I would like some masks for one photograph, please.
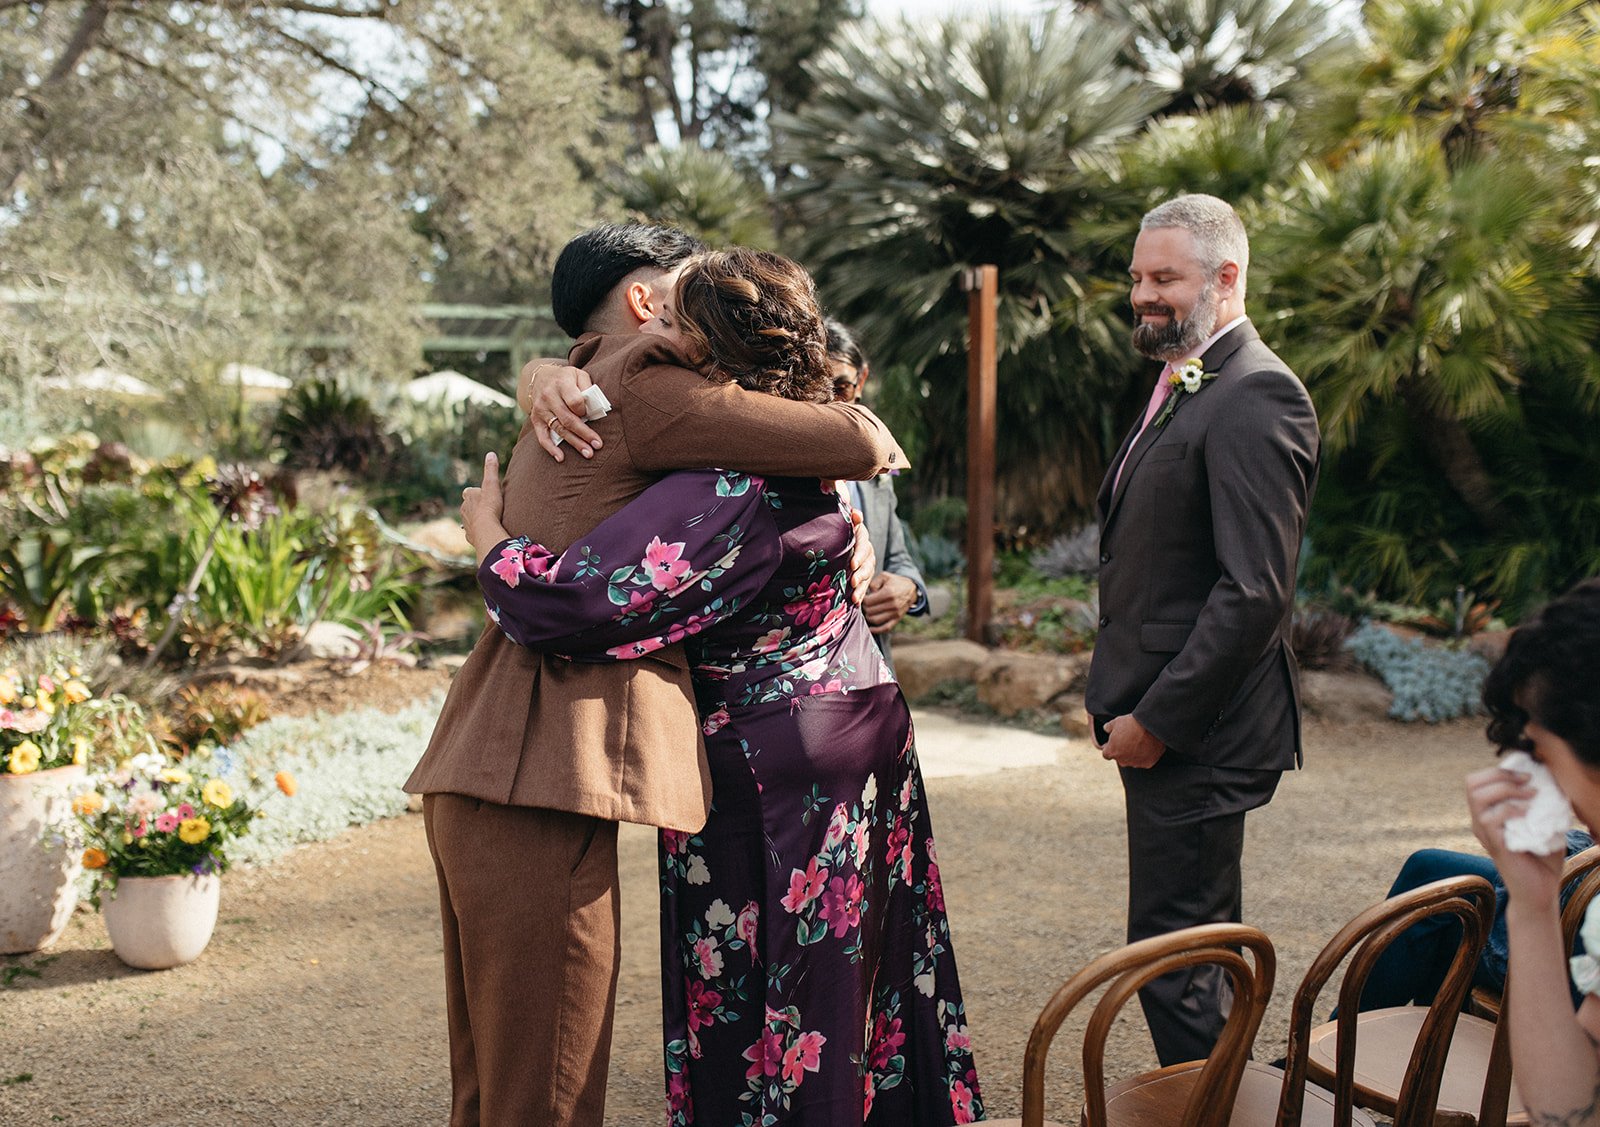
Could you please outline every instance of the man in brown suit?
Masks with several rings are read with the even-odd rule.
[[[1143,415],[1113,459],[1098,498],[1101,532],[1099,629],[1085,697],[1105,758],[1119,765],[1129,825],[1129,942],[1200,923],[1238,921],[1242,911],[1241,859],[1246,812],[1269,801],[1282,773],[1300,762],[1300,733],[1296,667],[1288,642],[1298,556],[1317,474],[1320,440],[1313,405],[1298,378],[1260,339],[1244,312],[1248,245],[1243,225],[1226,201],[1190,194],[1168,201],[1144,216],[1131,263],[1134,345],[1145,356],[1167,362]],[[1204,1058],[1220,1033],[1229,1001],[1220,969],[1206,966],[1163,976],[1141,991],[1141,1000],[1162,1065]]]
[[[699,830],[709,807],[709,783],[685,654],[677,645],[634,661],[600,664],[570,662],[521,649],[490,625],[455,678],[429,747],[405,787],[424,796],[425,823],[440,885],[452,1075],[451,1127],[479,1124],[597,1127],[602,1123],[619,952],[616,829],[621,820],[683,831]],[[904,459],[879,421],[854,408],[795,403],[748,392],[660,362],[648,338],[620,350],[591,334],[632,332],[670,290],[676,268],[698,245],[676,232],[631,226],[600,228],[573,241],[557,262],[553,305],[568,332],[584,332],[570,358],[587,365],[615,410],[593,426],[604,441],[591,457],[558,464],[536,448],[544,422],[527,424],[505,475],[504,526],[559,551],[669,470],[714,465],[773,475],[863,478]]]

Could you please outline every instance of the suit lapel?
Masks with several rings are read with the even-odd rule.
[[[1138,465],[1163,429],[1152,425],[1144,428],[1143,432],[1131,431],[1119,449],[1117,459],[1112,462],[1113,470],[1104,481],[1098,500],[1103,528],[1109,524],[1119,506]],[[1205,371],[1216,372],[1220,378],[1232,357],[1245,344],[1259,339],[1259,335],[1247,319],[1210,346],[1200,357]],[[1120,476],[1116,473],[1115,466],[1122,464]]]

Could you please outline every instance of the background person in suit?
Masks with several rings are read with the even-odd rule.
[[[430,743],[404,789],[424,795],[424,819],[440,891],[452,1084],[451,1127],[546,1125],[601,1127],[619,958],[616,823],[628,821],[684,832],[700,829],[709,807],[710,780],[683,646],[668,646],[638,661],[604,664],[573,662],[524,650],[490,624],[453,681]],[[718,464],[781,476],[868,477],[889,464],[894,441],[871,414],[852,407],[793,402],[705,380],[699,373],[635,351],[631,366],[594,364],[594,377],[616,409],[595,425],[607,441],[592,456],[559,463],[541,453],[535,439],[548,440],[548,413],[529,419],[505,476],[513,495],[503,517],[505,528],[563,549],[671,470]],[[604,333],[632,334],[655,314],[697,242],[671,229],[626,224],[587,231],[562,251],[552,279],[553,305],[564,329],[582,335],[570,356],[581,365],[597,354]]]
[[[926,585],[897,514],[897,501],[892,474],[884,473],[868,480],[846,483],[849,501],[859,512],[881,569],[872,581],[862,608],[884,659],[893,667],[891,633],[903,617],[927,614],[929,607]],[[830,317],[825,322],[829,363],[832,369],[834,397],[837,402],[855,403],[859,397],[870,374],[870,366],[851,329]]]
[[[1101,528],[1100,625],[1085,698],[1104,757],[1120,767],[1128,822],[1130,941],[1206,922],[1239,921],[1242,912],[1241,865],[1245,813],[1270,801],[1282,771],[1299,765],[1301,752],[1297,673],[1288,640],[1298,558],[1318,466],[1320,443],[1314,408],[1298,378],[1262,342],[1244,313],[1249,244],[1241,222],[1227,202],[1205,195],[1183,195],[1144,216],[1130,267],[1136,351],[1165,362],[1144,415],[1114,456],[1097,500]],[[1141,1000],[1162,1065],[1204,1058],[1220,1033],[1228,1004],[1226,980],[1215,967],[1165,975],[1141,992]]]

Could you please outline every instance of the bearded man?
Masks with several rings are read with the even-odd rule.
[[[1301,764],[1298,677],[1288,638],[1299,552],[1319,463],[1320,440],[1314,409],[1302,383],[1262,341],[1244,312],[1249,241],[1234,208],[1210,195],[1182,195],[1144,215],[1130,268],[1135,350],[1164,364],[1144,413],[1113,458],[1099,494],[1101,619],[1085,696],[1099,748],[1119,769],[1125,793],[1129,858],[1129,942],[1194,925],[1241,920],[1244,814],[1269,802],[1283,771]],[[1214,966],[1173,972],[1141,990],[1141,1001],[1162,1065],[1204,1059],[1219,1037],[1231,999],[1226,977]]]

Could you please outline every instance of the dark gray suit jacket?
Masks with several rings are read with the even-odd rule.
[[[1104,718],[1132,714],[1180,760],[1218,767],[1276,770],[1292,768],[1301,760],[1297,672],[1288,639],[1298,558],[1319,463],[1320,439],[1314,409],[1302,384],[1245,321],[1213,345],[1203,358],[1205,370],[1218,374],[1197,393],[1185,395],[1165,427],[1130,433],[1112,463],[1098,498],[1101,533],[1100,599],[1102,616],[1086,690],[1087,710]]]

